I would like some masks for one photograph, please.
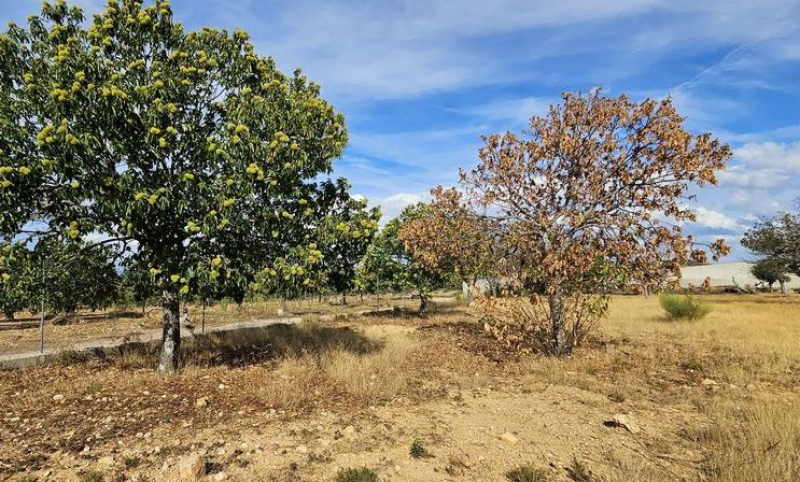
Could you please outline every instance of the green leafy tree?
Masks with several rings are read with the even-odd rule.
[[[135,303],[142,307],[142,316],[146,316],[147,305],[158,297],[160,293],[158,286],[149,272],[141,267],[131,264],[126,267],[121,276],[119,288],[120,292],[118,296],[120,300],[130,303]]]
[[[120,277],[116,271],[113,262],[114,254],[109,246],[101,245],[91,245],[75,242],[65,242],[57,238],[47,238],[39,241],[29,256],[28,273],[27,277],[31,285],[31,308],[35,309],[43,296],[46,308],[53,313],[73,314],[81,308],[94,310],[107,308],[117,301]]]
[[[443,277],[439,272],[426,269],[424,264],[415,258],[411,251],[407,250],[399,235],[404,226],[419,218],[424,214],[426,206],[422,203],[408,207],[396,218],[391,220],[380,232],[368,250],[364,258],[364,265],[360,273],[361,283],[366,285],[374,281],[380,280],[381,285],[390,290],[415,290],[420,298],[419,315],[423,317],[427,310],[431,292],[436,288],[442,286]]]
[[[326,286],[342,296],[342,302],[346,304],[346,293],[356,288],[356,269],[364,256],[377,231],[381,213],[379,208],[367,209],[365,200],[354,199],[348,195],[349,184],[340,179],[336,184],[329,184],[326,198],[331,199],[317,235],[317,244],[322,251],[322,259],[316,271]]]
[[[39,241],[32,250],[19,243],[5,245],[0,260],[0,277],[3,281],[1,298],[4,312],[7,318],[13,318],[14,313],[26,309],[37,312],[43,303],[46,310],[53,313],[74,314],[79,308],[104,309],[113,304],[118,298],[119,275],[115,270],[111,259],[113,255],[109,247],[82,244],[75,242],[63,242],[55,237]]]
[[[779,284],[781,293],[785,293],[785,284],[791,280],[787,272],[786,264],[779,259],[773,258],[765,258],[756,262],[751,268],[751,273],[758,279],[767,284],[771,293],[775,283]]]
[[[0,190],[0,234],[11,236],[26,230],[30,236],[78,239],[91,231],[107,237],[102,243],[134,246],[129,255],[150,272],[161,293],[164,330],[159,372],[177,370],[180,358],[179,297],[197,295],[200,277],[224,280],[240,276],[244,285],[260,270],[282,258],[317,213],[299,202],[312,200],[319,190],[311,180],[330,170],[347,141],[343,117],[319,96],[319,87],[297,72],[288,77],[277,70],[273,59],[258,56],[246,33],[211,29],[187,32],[175,19],[167,0],[146,5],[134,0],[112,1],[87,27],[81,10],[63,3],[45,4],[40,15],[30,16],[27,28],[12,24],[0,39]],[[36,232],[30,232],[31,221],[38,221]]]
[[[782,267],[784,271],[793,273],[800,276],[800,214],[794,213],[783,213],[773,218],[763,220],[746,232],[742,240],[741,244],[755,254],[768,258],[773,266]]]
[[[31,305],[32,285],[29,252],[22,243],[5,243],[0,248],[0,309],[7,320],[13,320],[16,313],[22,311]]]

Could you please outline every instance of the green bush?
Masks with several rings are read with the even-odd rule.
[[[712,310],[711,306],[707,303],[698,299],[688,296],[669,294],[664,294],[660,296],[660,303],[662,307],[667,313],[670,318],[675,319],[683,319],[694,320],[702,318],[709,314]]]
[[[337,473],[335,481],[338,482],[379,482],[379,479],[376,473],[367,467],[360,468],[350,468],[342,469]]]

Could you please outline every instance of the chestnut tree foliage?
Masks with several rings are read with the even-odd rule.
[[[680,276],[680,268],[690,260],[705,261],[707,254],[693,238],[684,234],[681,224],[695,219],[695,214],[686,202],[694,188],[717,183],[715,172],[724,168],[732,152],[709,134],[694,135],[684,128],[683,121],[670,100],[634,102],[625,97],[605,97],[599,90],[586,95],[564,94],[562,103],[551,107],[547,115],[530,119],[529,130],[521,135],[510,133],[486,136],[477,168],[462,173],[462,185],[475,209],[491,219],[513,256],[520,258],[516,266],[521,287],[531,294],[524,307],[510,307],[507,300],[487,300],[484,307],[499,314],[497,322],[521,325],[526,331],[525,337],[549,354],[566,355],[585,336],[587,329],[606,312],[606,298],[596,292],[609,285],[631,284],[643,289]],[[730,250],[721,239],[705,246],[715,259]],[[518,331],[500,327],[497,332]]]
[[[464,203],[463,195],[459,190],[436,187],[431,193],[433,201],[429,204],[421,204],[416,216],[407,220],[401,227],[399,236],[405,247],[422,267],[441,276],[452,275],[472,288],[479,277],[488,277],[494,270],[497,261],[498,239],[496,239],[491,220],[484,216],[479,216]]]
[[[150,273],[162,292],[164,336],[159,370],[168,372],[178,367],[180,344],[178,298],[193,296],[215,282],[247,287],[264,268],[272,268],[293,249],[310,249],[296,244],[318,223],[318,213],[327,209],[317,177],[328,172],[348,141],[343,119],[320,95],[320,88],[296,71],[291,77],[279,72],[273,60],[257,55],[245,32],[208,29],[187,32],[175,19],[168,1],[109,0],[107,8],[88,22],[80,9],[63,3],[44,4],[41,14],[30,17],[27,26],[12,25],[0,38],[0,231],[7,240],[19,235],[79,239],[90,233],[100,233],[108,244],[128,251],[128,256]]]
[[[357,280],[362,289],[377,292],[390,290],[395,291],[413,290],[419,298],[420,302],[418,313],[421,318],[427,311],[432,290],[442,286],[447,273],[437,265],[421,261],[403,240],[402,233],[408,230],[407,226],[412,225],[426,216],[430,206],[424,203],[419,203],[405,208],[399,216],[389,221],[375,238],[367,250],[362,263],[357,269]]]
[[[21,242],[5,244],[0,250],[0,306],[7,319],[13,319],[16,312],[25,311],[38,312],[43,306],[50,313],[72,314],[82,307],[94,310],[110,307],[117,299],[119,276],[113,266],[114,254],[109,246],[95,245],[88,246],[76,241],[65,241],[51,238],[42,240],[31,250]]]
[[[0,310],[7,320],[13,320],[16,313],[28,309],[33,289],[34,281],[31,276],[32,270],[29,252],[22,243],[8,243],[0,247]]]

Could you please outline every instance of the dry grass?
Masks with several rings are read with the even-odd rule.
[[[711,479],[720,481],[743,482],[772,481],[793,481],[800,480],[800,404],[797,400],[781,402],[741,403],[725,400],[713,404],[707,408],[707,413],[714,421],[713,428],[705,434],[706,443],[711,449],[711,455],[705,463],[703,469]]]
[[[354,406],[362,406],[394,398],[405,391],[410,373],[408,366],[408,357],[417,347],[417,343],[410,338],[407,332],[382,330],[376,326],[363,332],[365,342],[371,347],[363,346],[354,347],[351,343],[334,343],[327,349],[312,353],[290,350],[282,357],[273,374],[260,385],[253,388],[252,394],[274,406],[292,410],[307,408],[321,402],[344,397],[352,402]]]
[[[0,372],[0,395],[4,400],[5,419],[0,419],[0,431],[8,435],[6,460],[38,465],[24,454],[83,449],[83,442],[64,446],[60,435],[50,433],[53,426],[80,431],[81,419],[63,417],[79,412],[88,420],[100,421],[119,416],[120,406],[139,411],[135,422],[115,418],[113,423],[88,426],[110,441],[171,423],[218,430],[240,418],[242,412],[263,413],[274,411],[296,420],[318,411],[331,411],[357,418],[362,409],[408,399],[412,406],[440,399],[460,407],[460,390],[480,397],[488,391],[535,397],[556,385],[575,396],[580,410],[647,414],[649,422],[638,436],[611,431],[613,440],[628,436],[625,446],[616,445],[606,453],[562,453],[568,465],[574,456],[605,481],[640,481],[709,480],[719,482],[800,481],[800,344],[800,296],[760,295],[703,297],[715,309],[706,318],[692,322],[669,321],[655,297],[614,297],[609,316],[595,339],[566,360],[514,354],[499,347],[462,308],[441,302],[443,310],[423,320],[398,314],[358,319],[210,335],[186,344],[186,369],[179,375],[164,379],[153,374],[156,352],[153,346],[132,347],[98,360],[12,374]],[[469,477],[476,466],[444,458],[438,464],[455,477]],[[42,417],[41,426],[20,428],[3,420]],[[209,409],[196,410],[195,399],[209,396]],[[67,394],[63,402],[52,402],[55,394]],[[109,406],[91,401],[108,396]],[[493,412],[489,404],[473,415]],[[547,467],[542,460],[530,460],[536,466]],[[408,439],[402,440],[403,452],[408,453]],[[172,419],[163,420],[166,405]],[[437,438],[427,437],[434,449]],[[498,478],[507,467],[497,467]],[[32,407],[48,408],[36,414]],[[551,406],[557,417],[559,406]]]
[[[704,320],[689,322],[670,321],[661,309],[657,298],[617,297],[612,301],[609,318],[603,322],[601,335],[592,347],[581,350],[568,360],[535,359],[528,366],[532,375],[527,380],[531,388],[544,383],[572,386],[603,394],[626,409],[647,400],[650,406],[671,408],[698,415],[695,425],[681,435],[690,442],[689,448],[702,452],[704,457],[677,461],[656,450],[646,449],[651,463],[618,460],[608,480],[675,480],[674,468],[689,468],[712,480],[723,482],[789,481],[800,480],[800,403],[796,389],[800,380],[800,297],[762,294],[742,296],[724,295],[702,297],[715,308]],[[674,439],[658,449],[668,451],[683,442]]]

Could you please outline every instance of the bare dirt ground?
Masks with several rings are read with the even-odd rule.
[[[615,298],[611,315],[594,341],[567,360],[554,360],[508,352],[483,333],[480,323],[455,302],[439,301],[438,312],[423,320],[399,315],[340,320],[202,338],[186,346],[186,369],[178,376],[163,379],[153,373],[154,347],[135,347],[103,358],[21,371],[0,371],[0,480],[117,481],[193,480],[192,465],[204,474],[200,480],[270,481],[334,481],[340,468],[369,467],[385,481],[505,481],[507,470],[530,463],[549,481],[799,480],[800,468],[800,298],[762,295],[709,297],[716,310],[705,320],[690,323],[665,321],[655,298]],[[623,413],[641,429],[635,433],[603,423]],[[415,440],[428,454],[415,459],[408,451]]]

